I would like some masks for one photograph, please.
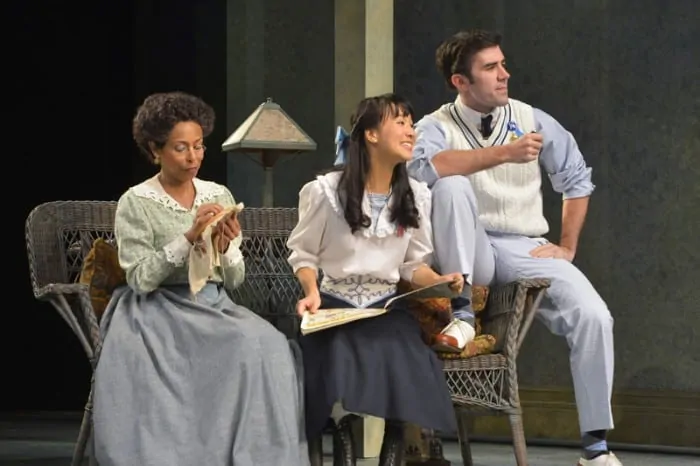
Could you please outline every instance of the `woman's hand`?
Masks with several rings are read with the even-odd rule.
[[[443,280],[450,280],[451,282],[449,286],[451,290],[458,294],[462,292],[464,285],[464,276],[460,273],[456,272],[458,273],[454,273],[443,275],[440,278]]]
[[[193,244],[199,240],[208,223],[212,218],[223,210],[223,207],[218,204],[211,203],[207,204],[204,204],[198,208],[197,212],[196,212],[192,227],[185,233],[185,236],[189,242]]]
[[[224,254],[227,250],[231,241],[240,235],[241,231],[240,223],[237,218],[237,213],[234,212],[219,222],[213,235],[216,239],[215,243],[220,254]]]
[[[320,293],[316,292],[309,295],[304,298],[300,299],[297,304],[297,313],[301,318],[305,312],[316,313],[320,307],[321,303]]]

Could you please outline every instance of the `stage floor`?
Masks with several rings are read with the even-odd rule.
[[[72,453],[73,443],[77,435],[79,420],[75,414],[64,415],[22,416],[0,414],[0,465],[7,466],[21,465],[34,466],[68,466]],[[700,458],[691,456],[618,451],[617,454],[626,466],[700,466]],[[531,446],[528,450],[529,462],[531,466],[575,466],[579,453],[577,449]],[[472,448],[475,464],[479,466],[506,466],[515,465],[511,447],[507,445],[487,443],[473,443]],[[462,465],[457,442],[446,442],[444,446],[446,458],[455,466]],[[330,438],[326,438],[324,444],[326,464],[331,465],[331,445]],[[358,460],[358,466],[372,466],[377,464],[377,459]]]

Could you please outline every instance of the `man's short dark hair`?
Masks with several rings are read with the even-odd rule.
[[[436,49],[436,64],[438,69],[442,74],[449,88],[454,90],[455,88],[451,81],[452,74],[462,74],[472,81],[471,70],[474,56],[482,50],[501,45],[502,37],[500,33],[474,29],[476,30],[462,31],[457,33],[446,40]]]

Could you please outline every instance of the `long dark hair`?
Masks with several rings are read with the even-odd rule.
[[[368,228],[371,224],[371,219],[361,210],[367,178],[370,168],[370,159],[364,135],[365,131],[378,128],[385,119],[400,116],[414,116],[414,110],[407,100],[397,94],[389,93],[378,96],[366,98],[361,101],[351,119],[351,128],[347,150],[346,164],[336,169],[342,171],[338,186],[338,195],[344,210],[344,217],[353,233],[363,228]],[[416,207],[414,195],[409,182],[406,165],[403,161],[394,167],[391,182],[391,191],[390,220],[403,229],[419,227],[419,213]]]

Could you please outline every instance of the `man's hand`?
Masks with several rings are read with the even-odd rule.
[[[519,138],[515,141],[507,145],[508,151],[508,155],[505,162],[514,163],[527,163],[536,160],[542,148],[543,142],[543,138],[541,134],[537,133],[528,133]]]
[[[552,243],[548,243],[534,249],[529,252],[532,257],[543,258],[548,258],[563,259],[569,262],[572,262],[575,256],[575,252],[567,248]]]

